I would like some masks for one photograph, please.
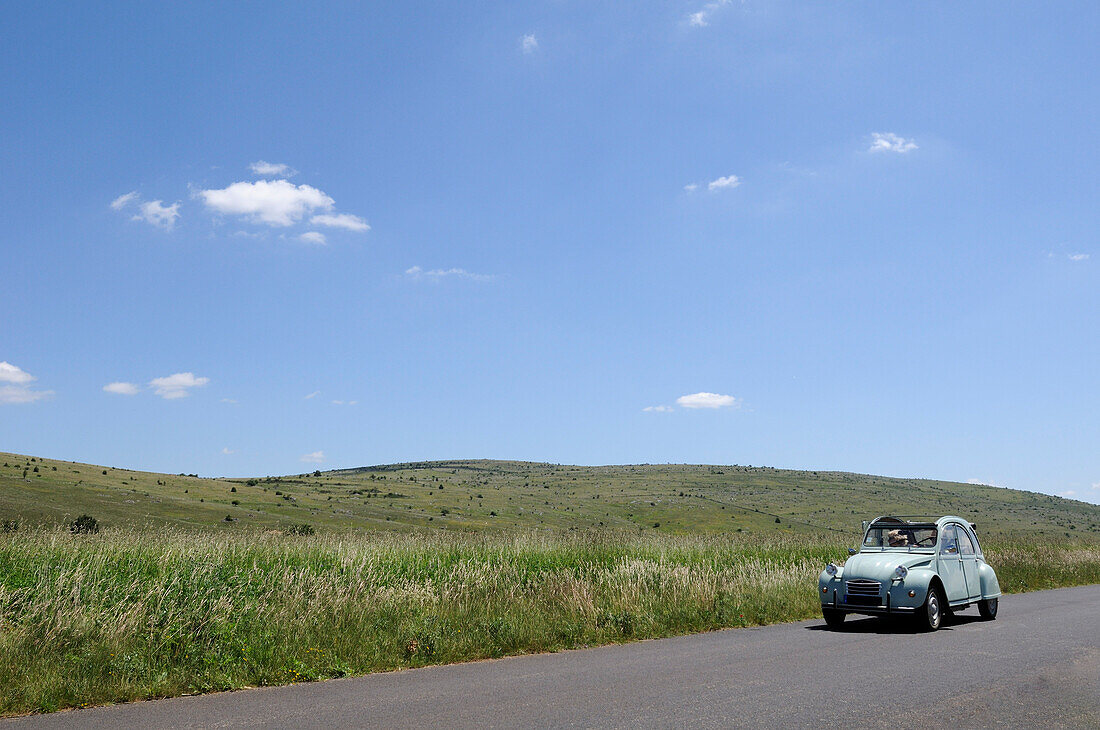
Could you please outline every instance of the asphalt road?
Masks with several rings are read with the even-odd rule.
[[[1100,585],[1003,597],[997,621],[983,622],[972,608],[930,635],[868,619],[850,618],[841,632],[828,631],[821,620],[752,629],[740,629],[616,646],[372,675],[358,678],[57,713],[0,722],[4,728],[80,728],[283,727],[306,728],[393,727],[888,727],[897,729],[938,725],[972,727],[1100,727]]]

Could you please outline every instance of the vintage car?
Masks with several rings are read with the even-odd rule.
[[[910,517],[884,516],[863,524],[862,548],[848,550],[851,556],[842,567],[829,563],[819,577],[819,593],[824,619],[830,628],[840,627],[848,613],[888,616],[911,616],[922,629],[933,631],[939,628],[945,615],[976,604],[982,617],[989,620],[996,619],[1001,592],[995,571],[985,560],[973,524],[959,517],[947,516],[929,520]]]

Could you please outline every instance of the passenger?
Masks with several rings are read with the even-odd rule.
[[[904,547],[909,545],[909,539],[907,533],[900,530],[891,530],[888,534],[889,547]]]

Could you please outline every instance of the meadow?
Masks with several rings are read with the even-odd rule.
[[[675,535],[651,531],[580,530],[461,533],[450,531],[349,531],[299,535],[277,530],[214,531],[120,528],[78,535],[63,528],[40,527],[0,533],[0,680],[0,713],[5,715],[202,692],[287,683],[523,653],[549,651],[731,627],[753,626],[819,616],[815,578],[826,561],[842,561],[852,538],[829,532],[812,537],[786,533]],[[988,540],[983,545],[1007,592],[1100,582],[1100,545],[1094,540]]]

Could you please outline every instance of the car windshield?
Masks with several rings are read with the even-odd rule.
[[[872,526],[867,533],[862,546],[870,548],[893,549],[931,549],[935,547],[937,536],[936,526],[931,525],[890,524]]]

